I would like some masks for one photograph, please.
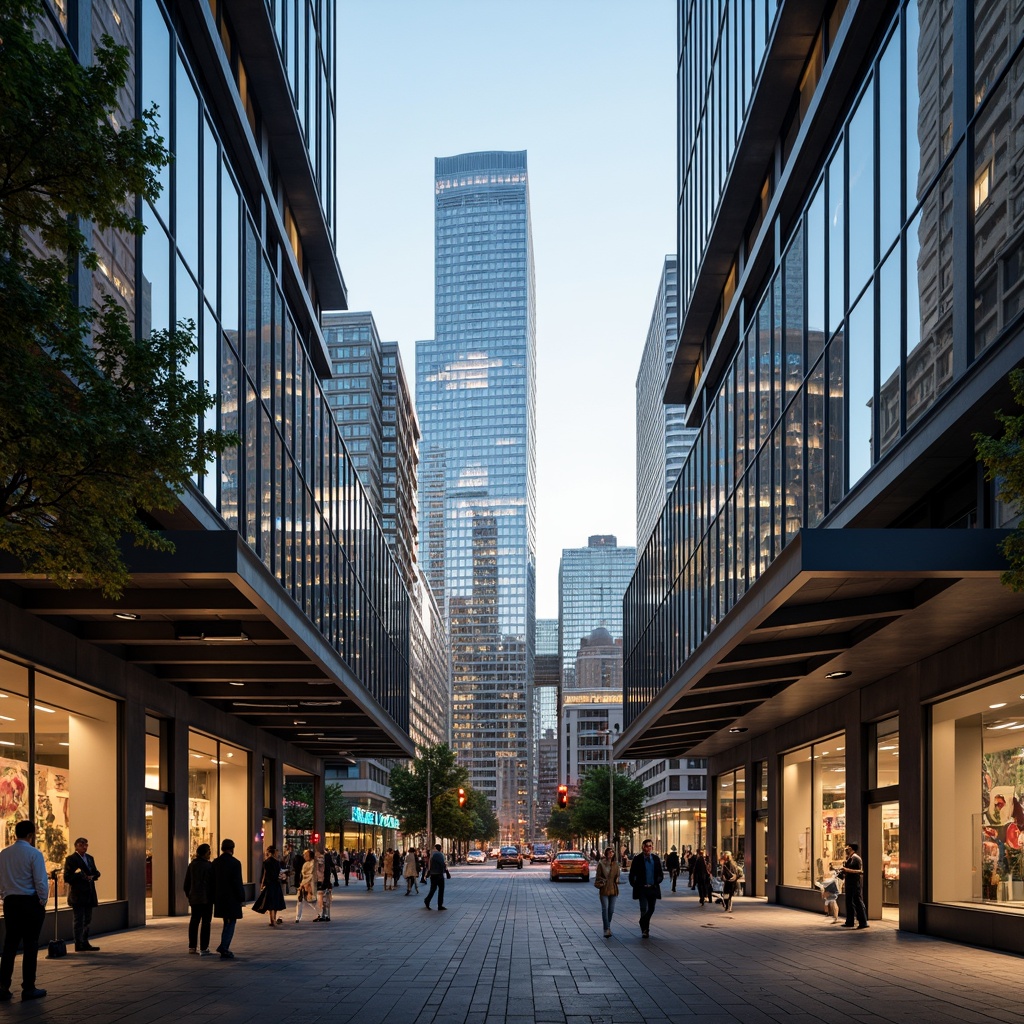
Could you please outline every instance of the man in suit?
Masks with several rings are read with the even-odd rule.
[[[367,890],[372,890],[374,887],[374,879],[377,863],[377,859],[371,849],[368,849],[363,860],[363,871]]]
[[[221,845],[221,854],[213,863],[211,878],[213,893],[214,915],[221,919],[223,924],[221,941],[217,949],[222,960],[234,959],[234,955],[230,950],[230,946],[236,926],[236,921],[242,917],[242,904],[245,896],[240,862],[233,856],[235,845],[231,839],[224,839]]]
[[[864,871],[862,859],[858,853],[858,843],[850,843],[845,846],[846,860],[838,876],[844,879],[844,890],[846,898],[846,922],[840,927],[853,928],[855,916],[857,921],[856,928],[869,928],[863,895],[863,879]]]
[[[101,875],[88,851],[88,840],[83,837],[74,840],[75,853],[66,858],[63,874],[63,879],[68,888],[68,903],[73,908],[74,918],[74,936],[75,952],[99,951],[99,947],[91,945],[89,941],[89,932],[93,908],[98,905],[95,882]]]
[[[629,881],[633,891],[633,899],[639,901],[640,917],[639,921],[642,937],[649,938],[650,919],[656,907],[656,901],[661,898],[660,885],[664,878],[664,874],[660,858],[653,853],[653,841],[647,838],[642,845],[642,852],[634,857],[631,863],[629,874]]]
[[[430,909],[431,900],[436,890],[438,894],[438,911],[445,910],[444,902],[445,884],[445,878],[451,878],[440,844],[436,844],[434,851],[430,857],[428,868],[430,883],[430,890],[424,901],[426,909]]]

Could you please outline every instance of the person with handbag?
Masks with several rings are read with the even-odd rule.
[[[311,849],[305,849],[302,854],[303,860],[297,890],[297,897],[295,923],[299,923],[302,919],[304,909],[309,903],[313,903],[315,908],[316,893],[315,888],[315,863]]]
[[[65,859],[63,879],[68,888],[68,902],[74,912],[74,947],[76,952],[99,952],[99,947],[91,945],[89,939],[92,911],[98,904],[95,882],[101,875],[88,851],[88,839],[81,837],[74,842],[75,853]]]
[[[277,859],[277,848],[272,845],[266,851],[260,885],[260,892],[253,904],[252,909],[257,912],[269,914],[269,923],[271,927],[284,923],[277,913],[287,909],[281,882],[282,862]]]
[[[733,860],[731,851],[727,850],[720,855],[720,871],[723,884],[722,905],[725,912],[732,913],[732,903],[736,890],[739,873]]]
[[[620,869],[614,848],[610,846],[605,849],[604,856],[597,864],[594,884],[599,892],[604,932],[604,937],[608,938],[612,936],[611,924],[616,900],[619,894],[619,881]]]
[[[211,885],[211,846],[204,842],[197,847],[195,856],[186,869],[183,886],[191,909],[191,914],[188,926],[188,953],[204,956],[212,956],[209,946],[213,908]]]
[[[419,889],[417,881],[420,869],[418,861],[417,852],[415,848],[411,847],[405,857],[404,864],[403,873],[406,880],[406,896],[412,895],[413,887],[418,895]]]

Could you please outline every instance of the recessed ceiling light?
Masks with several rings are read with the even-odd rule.
[[[989,705],[989,709],[997,709],[1005,707],[1007,702],[1001,702],[999,703],[994,703]]]
[[[293,720],[293,725],[297,726],[299,725],[303,725],[307,724],[305,720]]]
[[[12,722],[16,720],[15,718],[8,716],[4,715],[0,715],[0,720],[8,721]]]
[[[15,742],[0,740],[0,745],[12,747],[15,746]]]
[[[125,621],[135,621],[141,618],[138,613],[124,611],[114,612],[113,614],[115,618]]]
[[[241,687],[245,685],[243,682],[235,681],[230,681],[229,685],[237,687]]]
[[[55,709],[51,709],[41,705],[35,704],[35,709],[46,713],[56,713]]]
[[[739,734],[744,733],[749,730],[745,727],[733,727],[729,729],[729,733],[734,734]]]
[[[825,674],[825,678],[830,680],[846,678],[851,675],[851,672],[847,670],[835,670]]]

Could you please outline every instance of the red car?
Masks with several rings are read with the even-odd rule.
[[[585,882],[590,880],[590,867],[588,859],[579,851],[563,851],[554,855],[550,867],[550,880],[555,883],[565,878],[577,878]]]

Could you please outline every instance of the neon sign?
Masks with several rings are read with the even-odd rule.
[[[397,830],[399,826],[399,819],[395,816],[354,806],[351,810],[351,820],[356,823]]]

